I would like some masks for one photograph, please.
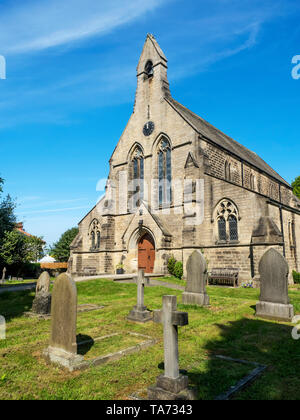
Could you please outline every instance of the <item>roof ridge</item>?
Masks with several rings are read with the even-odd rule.
[[[246,162],[272,177],[276,179],[280,182],[291,188],[290,184],[283,178],[265,161],[256,153],[242,144],[238,142],[189,109],[171,97],[169,98],[165,98],[167,102],[174,106],[178,113],[190,123],[195,130],[202,134],[214,143],[220,146],[231,153],[232,153],[239,157]],[[196,120],[191,122],[190,118]],[[199,123],[203,125],[199,127]]]

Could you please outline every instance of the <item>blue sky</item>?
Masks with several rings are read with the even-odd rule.
[[[292,58],[300,53],[300,5],[298,0],[147,0],[26,0],[0,0],[0,54],[5,57],[7,65],[7,79],[0,81],[0,174],[5,180],[5,192],[9,192],[18,202],[17,215],[30,233],[44,236],[48,243],[55,242],[63,231],[77,224],[103,193],[96,183],[108,175],[108,160],[132,112],[136,81],[136,67],[147,33],[154,33],[169,61],[169,79],[173,97],[235,139],[260,155],[290,183],[299,174],[299,111],[300,81],[292,78]]]

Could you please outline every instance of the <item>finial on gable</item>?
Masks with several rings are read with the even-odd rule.
[[[146,63],[150,60],[153,64],[153,67],[160,64],[167,68],[167,59],[165,55],[156,40],[153,34],[148,33],[146,39],[140,59],[137,67],[137,71],[138,75],[142,73],[144,71]]]

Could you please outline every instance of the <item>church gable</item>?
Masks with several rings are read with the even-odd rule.
[[[152,35],[148,35],[137,67],[137,87],[133,112],[110,159],[110,171],[105,196],[79,224],[80,232],[72,244],[70,270],[75,273],[115,273],[115,267],[122,265],[126,273],[135,273],[139,268],[162,274],[167,274],[168,259],[173,256],[184,265],[192,249],[203,248],[212,267],[239,267],[241,276],[248,280],[255,275],[256,262],[265,245],[284,246],[287,254],[293,263],[300,247],[296,244],[299,225],[297,211],[300,205],[291,195],[291,187],[258,156],[218,130],[180,104],[171,97],[167,75],[167,59]],[[195,203],[202,204],[196,210]]]

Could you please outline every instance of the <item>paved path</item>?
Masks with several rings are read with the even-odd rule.
[[[75,278],[75,282],[82,282],[101,278],[114,280],[120,282],[118,283],[123,283],[132,284],[133,282],[134,275],[105,275],[103,276],[94,276]],[[36,283],[27,283],[29,284],[11,285],[7,285],[7,287],[0,287],[0,293],[10,292],[14,292],[30,290],[34,290],[36,287]],[[149,286],[151,287],[156,286],[160,286],[172,289],[184,291],[185,287],[179,285],[161,281],[157,280],[151,278]],[[151,275],[147,275],[144,277],[152,277]],[[160,275],[155,275],[153,277],[157,277]]]
[[[114,274],[102,274],[94,276],[90,276],[76,277],[74,278],[75,282],[79,282],[86,281],[94,279],[110,279],[114,281],[121,281],[123,282],[127,280],[132,281],[135,276],[136,278],[136,274],[132,273],[134,274],[118,274],[120,275]],[[146,279],[147,278],[154,278],[166,276],[162,274],[145,274]]]
[[[158,280],[156,280],[151,278],[149,286],[152,287],[160,286],[169,288],[171,289],[180,290],[184,291],[186,287]],[[91,280],[89,279],[102,278],[116,280],[116,275],[106,275],[108,276],[98,277],[92,277],[78,278],[74,280],[77,282],[81,282]],[[127,277],[129,276],[122,275],[123,277],[117,279],[117,282],[121,284],[133,284],[134,282],[133,278],[134,276],[133,275],[131,279]]]
[[[88,281],[92,279],[102,278],[106,279],[110,279],[116,281],[120,283],[131,284],[133,283],[133,279],[135,276],[135,274],[112,275],[106,274],[108,275],[92,276],[75,278],[75,282],[81,282]],[[153,279],[153,277],[162,277],[165,275],[149,274],[145,274],[145,278],[150,277],[150,282],[149,286],[159,286],[166,287],[172,289],[185,291],[185,287],[180,285],[174,284]]]
[[[36,287],[36,283],[26,283],[28,284],[13,285],[9,285],[1,287],[0,288],[0,295],[1,293],[10,292],[14,292],[30,290],[34,290]]]

